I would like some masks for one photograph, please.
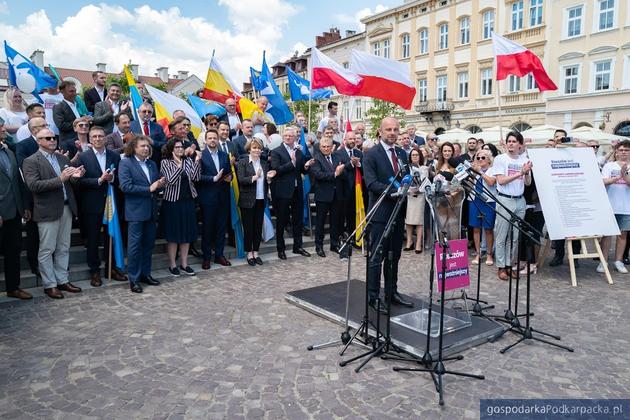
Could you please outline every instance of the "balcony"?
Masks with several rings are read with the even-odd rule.
[[[542,101],[540,92],[524,92],[522,93],[518,93],[502,95],[502,100],[504,104],[522,104],[527,103],[538,102]]]
[[[449,113],[453,110],[455,106],[452,99],[448,99],[441,101],[435,100],[420,102],[415,107],[416,112],[423,113],[437,113],[444,112]]]
[[[545,32],[546,26],[544,25],[524,29],[509,33],[504,35],[505,37],[522,45],[545,41]]]

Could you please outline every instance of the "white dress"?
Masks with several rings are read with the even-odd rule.
[[[428,176],[428,168],[425,166],[415,167],[410,165],[412,175],[420,175],[419,180],[416,176],[409,190],[407,198],[407,205],[405,221],[406,224],[415,226],[424,225],[424,220],[425,198],[424,191],[420,191],[419,188],[421,181]]]

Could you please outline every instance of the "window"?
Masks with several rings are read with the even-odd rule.
[[[383,42],[383,57],[385,58],[389,58],[390,56],[390,41],[389,39],[385,39]]]
[[[522,132],[531,129],[531,127],[528,123],[524,122],[517,122],[510,127],[511,130],[515,130],[519,132]]]
[[[508,80],[508,92],[511,93],[518,93],[520,90],[520,78],[513,75],[509,75]]]
[[[410,39],[409,34],[404,34],[402,37],[401,41],[402,53],[402,58],[408,58],[410,55]]]
[[[494,11],[490,10],[492,11],[486,11],[483,15],[483,31],[482,36],[483,40],[491,38],[491,35],[494,30],[494,15],[495,17]]]
[[[563,72],[564,90],[563,88],[564,94],[574,94],[578,92],[579,70],[579,65],[572,65],[564,67]]]
[[[492,95],[492,91],[493,77],[492,68],[486,68],[481,70],[481,96],[488,96]]]
[[[428,93],[427,92],[427,79],[420,79],[418,82],[418,96],[419,102],[426,102]]]
[[[612,60],[606,60],[602,61],[596,62],[594,64],[595,85],[594,87],[595,91],[599,91],[606,90],[610,89],[611,74],[612,66]]]
[[[420,54],[424,54],[428,53],[428,29],[424,28],[419,31],[419,52]]]
[[[442,102],[446,101],[447,93],[447,76],[439,76],[436,78],[437,92],[437,100],[438,102]]]
[[[440,50],[447,49],[448,47],[448,24],[444,23],[446,24],[441,24],[439,27],[439,42],[438,49]]]
[[[358,120],[362,119],[363,118],[362,107],[362,102],[363,101],[359,100],[356,102],[355,109],[355,119]]]
[[[463,73],[458,73],[458,98],[461,99],[468,98],[469,77],[468,72],[461,72]]]
[[[372,50],[374,55],[376,56],[380,56],[380,43],[378,42],[376,42],[372,44]]]
[[[526,90],[528,90],[529,91],[538,89],[538,86],[534,77],[533,78],[533,74],[529,73],[526,77]]]
[[[342,65],[344,69],[349,69],[349,62],[344,62]]]
[[[523,0],[512,3],[511,22],[511,30],[514,31],[519,30],[523,28]]]
[[[460,20],[460,44],[462,45],[471,43],[470,42],[470,18],[467,17]]]
[[[615,0],[598,0],[599,8],[599,29],[600,31],[608,29],[613,28],[614,24],[615,6]]]
[[[541,25],[543,16],[543,0],[530,0],[530,7],[529,11],[530,15],[530,27]]]
[[[567,37],[574,37],[582,35],[582,25],[583,7],[584,6],[580,5],[567,10]]]

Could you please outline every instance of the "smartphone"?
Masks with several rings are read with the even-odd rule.
[[[573,141],[573,138],[571,137],[562,137],[561,139],[561,143],[569,143]]]

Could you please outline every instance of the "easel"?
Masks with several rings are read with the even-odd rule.
[[[575,266],[575,260],[579,259],[598,258],[601,264],[604,269],[604,273],[609,284],[614,284],[606,261],[603,256],[599,241],[602,236],[584,236],[582,237],[572,237],[566,238],[565,242],[567,249],[571,280],[572,286],[576,287],[577,285]],[[551,240],[547,238],[544,248],[542,248],[537,265],[539,271],[542,267],[545,259],[549,251]],[[589,253],[586,244],[587,239],[593,241],[596,252]],[[572,245],[574,241],[580,241],[580,253],[574,255]]]

